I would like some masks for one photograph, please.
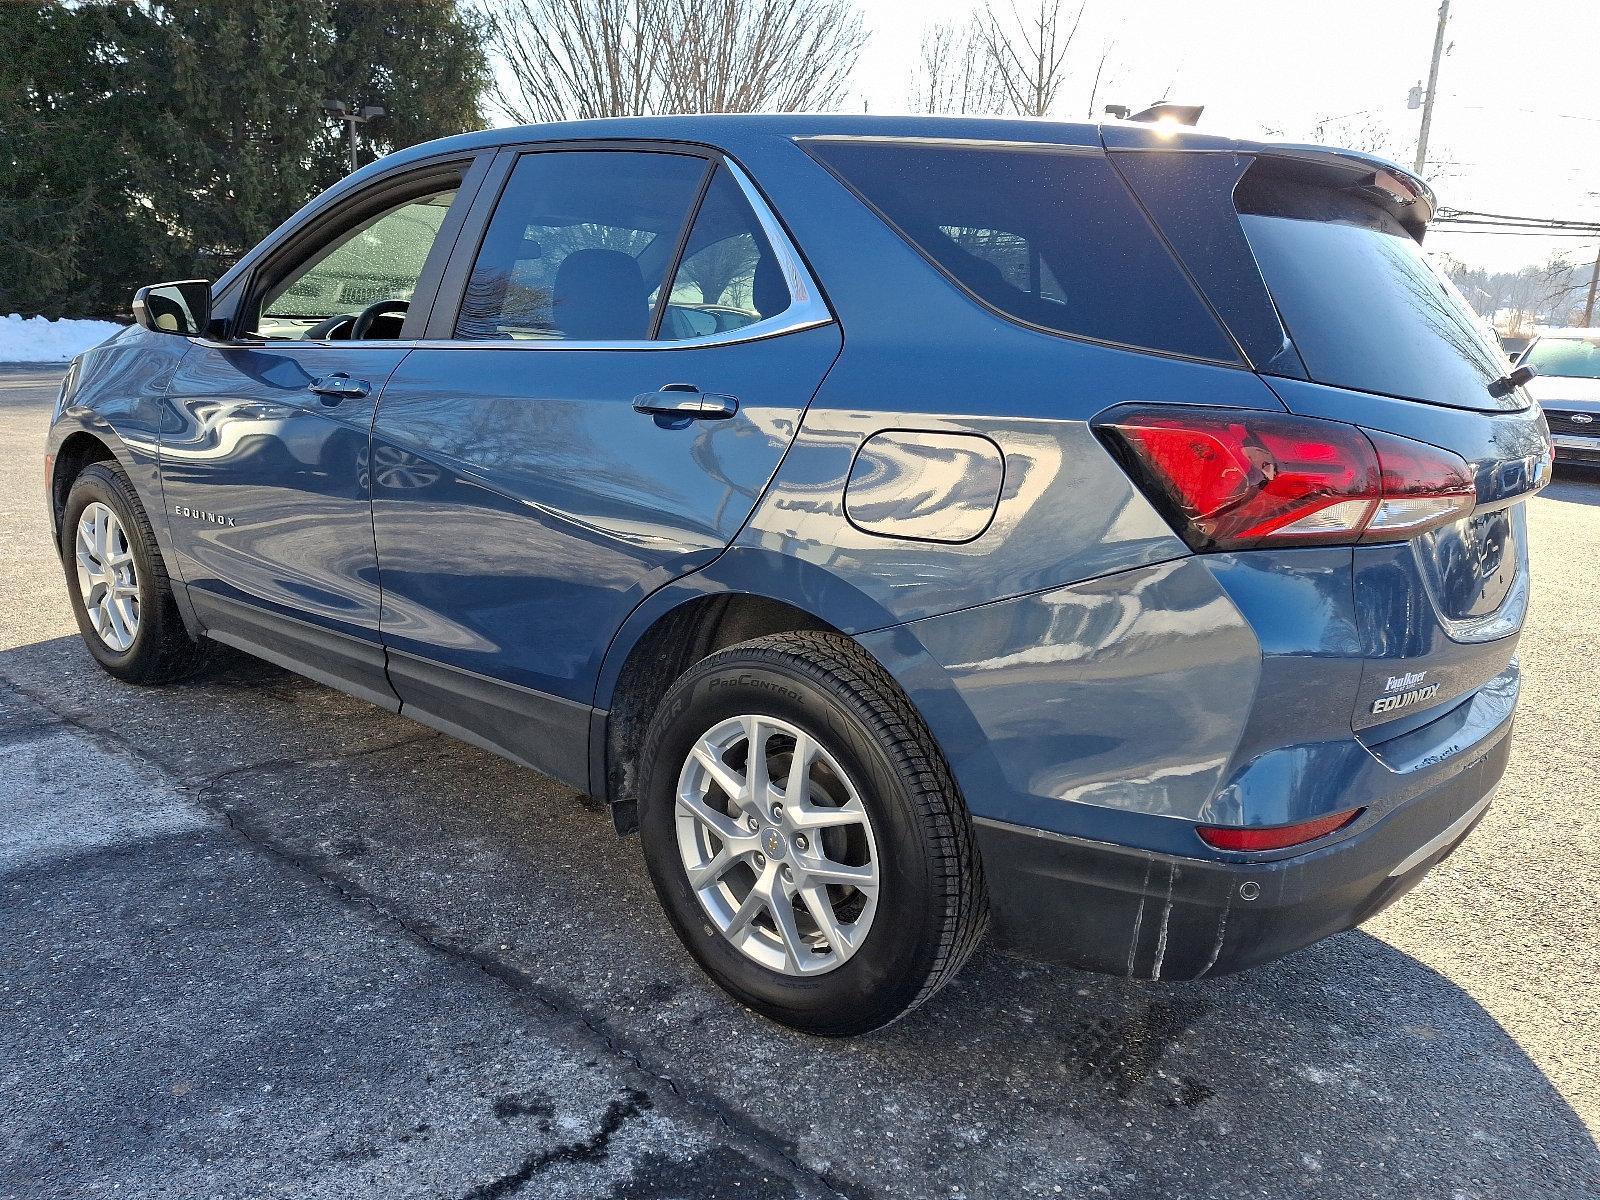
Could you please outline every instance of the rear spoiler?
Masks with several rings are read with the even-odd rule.
[[[1254,156],[1259,170],[1327,186],[1354,190],[1389,213],[1419,243],[1438,206],[1434,192],[1415,172],[1378,156],[1359,151],[1309,144],[1259,142],[1204,133],[1188,128],[1159,130],[1147,124],[1109,122],[1101,124],[1102,145],[1108,150],[1158,151]]]
[[[1420,243],[1437,206],[1436,197],[1429,185],[1412,171],[1377,156],[1361,152],[1311,145],[1263,144],[1256,152],[1258,164],[1273,172],[1324,185],[1358,192],[1365,198],[1383,208]]]

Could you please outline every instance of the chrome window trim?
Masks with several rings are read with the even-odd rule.
[[[645,350],[668,351],[751,342],[832,324],[835,319],[819,288],[784,229],[746,173],[732,159],[722,155],[719,162],[727,168],[756,217],[780,265],[791,301],[783,311],[738,329],[703,337],[672,340],[616,340],[430,339],[325,340],[265,339],[219,342],[203,338],[188,339],[194,344],[213,349],[315,347],[338,348],[546,350],[586,351],[599,350]]]
[[[1097,142],[1093,144],[1058,142],[1045,142],[1014,138],[989,138],[923,135],[859,134],[818,134],[814,135],[799,135],[792,139],[803,148],[806,143],[866,143],[904,145],[940,146],[1050,153],[1104,154],[1106,149]]]

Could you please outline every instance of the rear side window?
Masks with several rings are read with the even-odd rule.
[[[526,154],[518,161],[499,200],[475,261],[455,327],[456,338],[502,340],[642,340],[651,336],[654,296],[661,289],[710,165],[702,158],[669,153],[634,151],[557,151]]]
[[[1103,154],[1037,146],[814,139],[804,145],[956,283],[1002,314],[1052,332],[1228,363],[1239,361],[1234,346],[1199,298]]]
[[[1508,369],[1498,345],[1451,283],[1426,258],[1419,243],[1383,208],[1350,190],[1269,174],[1258,165],[1245,175],[1234,192],[1241,224],[1267,286],[1312,379],[1324,384],[1466,408],[1500,408],[1485,387]]]

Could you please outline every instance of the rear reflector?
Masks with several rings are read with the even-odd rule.
[[[1276,413],[1216,408],[1144,406],[1115,409],[1094,424],[1097,432],[1150,500],[1195,551],[1213,551],[1287,545],[1308,546],[1403,540],[1473,511],[1476,491],[1466,462],[1450,451],[1344,423]]]
[[[1309,821],[1273,827],[1196,826],[1196,831],[1202,840],[1215,849],[1243,852],[1278,850],[1303,844],[1331,834],[1351,823],[1363,812],[1365,808],[1356,808]]]

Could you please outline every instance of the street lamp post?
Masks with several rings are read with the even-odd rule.
[[[357,109],[341,100],[324,99],[321,104],[322,111],[331,117],[344,123],[348,130],[349,159],[350,171],[354,172],[358,168],[357,155],[357,126],[385,116],[387,111],[380,105],[368,105]]]

